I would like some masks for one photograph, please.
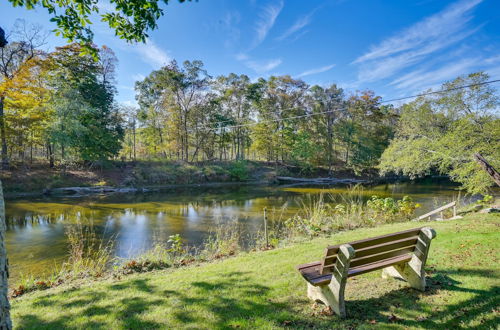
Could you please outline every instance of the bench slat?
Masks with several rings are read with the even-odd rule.
[[[351,242],[343,243],[344,244],[349,244],[356,250],[371,246],[394,241],[415,236],[416,238],[422,228],[415,228],[395,233],[384,235],[366,239]],[[328,252],[329,253],[325,256],[329,256],[337,253],[338,249],[342,244],[327,246]]]
[[[302,264],[297,266],[296,269],[300,271],[304,269],[321,265],[321,262],[317,261],[319,262],[314,262]]]
[[[388,251],[395,250],[405,247],[414,246],[417,242],[417,236],[402,239],[372,246],[356,250],[356,258],[359,258]]]
[[[356,250],[356,257],[360,257],[391,250],[410,245],[414,245],[418,239],[421,228],[415,228],[408,230],[399,232],[380,236],[356,241],[348,243]],[[337,245],[326,247],[325,255],[322,261],[322,265],[320,270],[321,274],[327,274],[331,272],[330,268],[336,261],[339,248],[342,244]]]
[[[411,237],[402,239],[395,241],[384,243],[356,250],[356,258],[366,257],[367,256],[384,252],[389,251],[400,249],[406,247],[414,247],[417,242],[417,236]],[[323,264],[323,270],[330,268],[335,264],[337,255],[333,255],[324,258],[325,260],[325,264]],[[328,272],[323,271],[324,275]]]
[[[387,260],[398,256],[410,254],[414,251],[414,246],[409,246],[411,247],[406,247],[398,250],[394,250],[371,255],[365,257],[353,259],[350,264],[352,268],[369,264],[376,262]]]
[[[388,259],[381,262],[377,262],[349,269],[348,277],[352,277],[376,270],[388,267],[394,265],[409,262],[413,256],[409,255],[403,255]],[[318,265],[316,269],[311,267],[307,268],[300,272],[306,281],[315,286],[325,285],[329,284],[333,275],[332,273],[323,275],[319,273],[319,268],[320,262],[317,262]]]
[[[412,259],[412,255],[404,255],[385,260],[381,262],[377,262],[370,264],[350,269],[348,275],[350,277],[362,274],[376,270],[388,267],[393,265],[400,264],[408,262]]]

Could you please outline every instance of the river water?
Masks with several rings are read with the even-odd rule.
[[[11,274],[14,279],[22,275],[43,273],[54,269],[66,259],[68,254],[68,244],[64,229],[78,218],[93,223],[97,236],[115,241],[114,253],[117,257],[128,258],[138,254],[150,247],[154,241],[166,241],[170,235],[179,234],[188,245],[195,246],[200,245],[216,224],[237,221],[249,232],[256,232],[262,228],[264,206],[268,209],[274,221],[279,221],[295,214],[301,206],[309,203],[320,195],[338,195],[346,192],[346,187],[289,187],[275,186],[234,185],[214,187],[193,187],[171,190],[167,192],[119,195],[79,197],[23,199],[6,200],[7,233],[6,238]],[[400,199],[405,195],[411,196],[415,202],[422,204],[417,213],[421,214],[456,199],[458,192],[455,186],[448,183],[404,183],[402,184],[385,184],[363,189],[363,194],[366,198],[375,195]]]

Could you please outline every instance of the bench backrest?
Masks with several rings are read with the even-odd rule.
[[[357,267],[385,260],[414,252],[417,243],[421,228],[417,228],[408,230],[380,236],[342,244],[349,244],[355,249],[355,256],[350,263],[350,268]],[[328,246],[325,251],[320,270],[320,274],[330,274],[336,262],[340,245]]]

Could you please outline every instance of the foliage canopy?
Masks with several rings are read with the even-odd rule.
[[[499,98],[494,88],[489,85],[476,85],[488,81],[488,74],[479,72],[460,77],[442,85],[441,90],[448,90],[461,86],[474,84],[474,86],[431,96],[423,96],[403,106],[401,116],[396,129],[396,135],[381,157],[380,168],[383,173],[393,172],[402,173],[413,178],[430,174],[434,171],[447,175],[453,180],[461,183],[464,189],[472,193],[484,193],[490,187],[493,182],[491,178],[474,159],[474,153],[480,153],[496,168],[500,168],[500,120],[498,116]]]

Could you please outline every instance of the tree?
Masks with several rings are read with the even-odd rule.
[[[181,68],[176,61],[173,61],[166,66],[153,72],[141,82],[136,83],[136,89],[139,93],[137,97],[144,120],[148,120],[155,126],[153,132],[157,133],[160,144],[165,143],[163,127],[172,127],[169,131],[170,136],[175,142],[178,158],[185,161],[190,161],[190,149],[193,132],[197,134],[201,125],[199,112],[203,110],[207,100],[207,94],[211,78],[205,70],[201,61],[185,61]],[[197,149],[195,145],[195,152],[191,155],[194,159]]]
[[[4,47],[0,47],[0,84],[5,85],[9,84],[23,70],[23,66],[29,65],[29,61],[33,59],[38,53],[37,49],[44,44],[44,37],[39,26],[32,25],[28,26],[22,21],[17,21],[12,31],[7,37],[14,40]],[[9,166],[7,138],[6,133],[6,123],[4,114],[5,110],[5,100],[10,89],[4,87],[0,92],[0,132],[1,148],[2,168],[5,169]]]
[[[44,56],[38,55],[24,64],[13,78],[5,81],[0,84],[0,94],[4,95],[4,117],[6,136],[6,143],[9,147],[9,159],[17,154],[20,160],[24,162],[26,150],[30,150],[30,162],[32,161],[33,151],[33,147],[44,139],[46,129],[52,117],[52,112],[48,104],[50,92],[46,79],[48,67]]]
[[[3,188],[0,180],[0,329],[12,329],[12,324],[10,316],[10,304],[8,298],[8,263],[7,254],[5,246],[5,234],[6,230],[5,213],[5,208],[3,194]],[[7,41],[5,38],[3,29],[0,28],[0,49],[3,49],[7,45]]]
[[[114,103],[115,88],[112,84],[116,59],[108,47],[97,50],[99,57],[102,53],[106,54],[97,62],[89,55],[81,56],[81,47],[75,43],[67,46],[57,48],[55,52],[50,54],[50,59],[52,63],[51,84],[53,92],[52,101],[56,114],[57,119],[50,129],[51,142],[59,145],[61,149],[61,157],[64,161],[67,151],[73,152],[82,160],[89,162],[108,159],[116,156],[121,148],[121,143],[124,133],[119,112]]]
[[[320,144],[324,145],[327,152],[327,160],[330,175],[332,172],[334,157],[334,125],[340,116],[345,104],[343,90],[334,84],[327,88],[319,86],[313,86],[310,90],[310,100],[313,113],[324,114],[315,116],[314,120],[317,124],[317,136],[325,136],[326,132],[326,139],[320,141]]]
[[[492,168],[499,168],[500,164],[500,119],[496,110],[500,106],[500,102],[495,90],[490,85],[482,84],[489,79],[487,74],[480,72],[460,77],[450,82],[444,84],[440,89],[444,92],[433,96],[423,96],[408,104],[403,106],[400,120],[398,124],[396,135],[382,155],[380,167],[382,173],[395,172],[407,175],[413,178],[426,175],[435,171],[449,176],[453,180],[461,183],[463,188],[472,193],[485,193],[494,182],[492,177],[481,166],[476,160],[475,154],[479,154],[486,159]],[[466,85],[474,85],[460,90],[455,88]]]
[[[53,16],[50,20],[57,24],[56,35],[60,35],[70,43],[76,42],[83,46],[83,51],[93,54],[97,59],[97,50],[92,46],[93,36],[93,32],[91,26],[94,15],[99,15],[101,21],[107,22],[108,26],[115,31],[115,35],[128,41],[135,42],[145,42],[148,37],[148,32],[157,28],[157,20],[163,15],[164,11],[160,7],[161,2],[168,4],[168,0],[111,0],[108,2],[96,0],[74,0],[70,1],[54,0],[9,0],[14,7],[24,7],[27,9],[33,9],[37,7],[41,7],[46,8],[49,14]],[[185,0],[179,0],[180,3],[185,2]],[[112,8],[107,8],[108,3]]]
[[[234,131],[234,140],[235,158],[238,160],[245,159],[245,149],[247,146],[249,139],[249,128],[241,125],[248,124],[252,113],[252,105],[249,93],[248,91],[250,83],[249,77],[245,75],[237,75],[232,73],[227,76],[221,76],[216,79],[214,83],[214,88],[217,90],[221,107],[221,111],[227,116],[226,121],[231,122],[235,126]]]
[[[393,128],[397,118],[395,111],[391,106],[380,106],[380,97],[375,95],[372,91],[365,91],[360,94],[351,96],[347,101],[345,111],[341,112],[341,117],[338,123],[338,135],[344,148],[345,155],[344,160],[347,166],[358,172],[366,169],[370,169],[377,165],[380,157],[383,151],[387,146],[394,133]]]
[[[257,94],[253,92],[254,95],[258,95],[256,106],[258,110],[258,118],[262,123],[257,132],[260,134],[254,134],[253,138],[256,144],[265,148],[260,151],[265,153],[268,160],[282,161],[291,159],[291,153],[299,128],[300,119],[286,119],[306,115],[305,97],[308,86],[304,81],[294,79],[287,75],[283,76],[271,76],[268,81],[262,79],[257,87],[261,90]],[[258,140],[267,141],[271,143],[262,143]]]

